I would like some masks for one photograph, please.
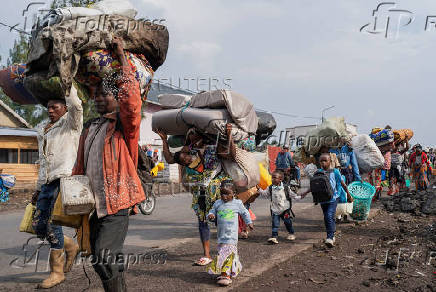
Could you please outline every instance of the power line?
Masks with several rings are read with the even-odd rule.
[[[2,22],[0,22],[0,25],[7,27],[8,27],[10,32],[15,31],[29,35],[31,34],[23,30],[17,28],[17,26],[20,24],[17,24],[13,26],[6,24]]]
[[[270,113],[283,116],[294,118],[298,118],[311,119],[319,120],[320,118],[320,117],[302,116],[297,115],[293,114],[284,113],[272,111],[261,109],[259,108],[257,108],[255,109],[261,112]]]

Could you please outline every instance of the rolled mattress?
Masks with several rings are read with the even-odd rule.
[[[235,141],[238,141],[248,137],[248,133],[247,133],[234,124],[230,115],[226,109],[213,109],[193,108],[189,107],[185,109],[174,109],[162,110],[153,114],[152,119],[152,129],[159,129],[169,135],[185,135],[190,128],[194,127],[203,133],[214,135],[220,134],[223,139],[226,135],[226,123],[232,123],[233,127],[232,134]]]

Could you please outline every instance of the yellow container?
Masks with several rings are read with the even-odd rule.
[[[25,212],[19,227],[19,231],[21,232],[25,232],[33,234],[35,234],[35,233],[32,226],[33,216],[35,212],[36,208],[36,206],[30,203],[26,206]]]
[[[260,181],[258,185],[261,188],[264,190],[268,188],[272,183],[272,178],[268,171],[263,165],[264,164],[259,163]]]
[[[162,171],[165,167],[164,168],[164,164],[165,163],[161,162],[159,163],[150,171],[152,176],[155,176],[153,177],[157,176],[158,172]]]

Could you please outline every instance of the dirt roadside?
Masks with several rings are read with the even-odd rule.
[[[233,291],[400,291],[436,291],[436,216],[415,216],[410,214],[381,212],[377,217],[364,224],[355,226],[351,224],[343,225],[339,227],[341,231],[337,238],[337,244],[335,248],[329,249],[322,244],[318,244],[283,263],[275,266],[266,272],[240,287],[235,287]]]

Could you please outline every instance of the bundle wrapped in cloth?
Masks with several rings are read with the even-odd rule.
[[[394,132],[390,129],[389,128],[385,128],[385,129],[379,131],[375,133],[371,133],[370,135],[371,139],[373,139],[377,146],[383,146],[388,144],[394,142]]]
[[[368,173],[376,169],[383,167],[385,161],[383,156],[379,148],[374,141],[369,135],[361,134],[353,137],[352,142],[352,147],[356,156],[360,172],[363,173]]]
[[[205,134],[218,135],[223,139],[227,137],[225,131],[227,122],[233,125],[232,135],[235,141],[239,141],[244,139],[251,135],[256,133],[258,126],[258,119],[253,104],[240,94],[229,90],[216,90],[214,91],[206,92],[195,95],[190,98],[186,96],[177,94],[173,95],[165,95],[159,96],[159,101],[164,109],[153,114],[152,125],[153,129],[160,129],[170,135],[185,135],[189,129],[193,127]],[[183,106],[177,109],[176,106]]]
[[[307,133],[304,147],[307,154],[313,155],[319,152],[320,149],[324,146],[331,148],[334,147],[338,147],[343,144],[342,139],[350,135],[347,131],[347,127],[345,123],[344,118],[334,117],[335,118],[330,118],[324,121],[321,125]]]
[[[109,78],[121,71],[121,64],[116,56],[111,51],[100,49],[101,50],[90,51],[82,54],[81,60],[79,64],[79,68],[75,78],[79,83],[89,86],[99,84],[104,79]],[[154,73],[146,58],[143,55],[126,52],[127,60],[134,71],[135,77],[138,80],[140,87],[141,96],[146,96],[148,92],[152,79]]]
[[[105,0],[98,3],[94,7],[77,10],[71,8],[53,11],[48,15],[42,26],[35,27],[32,33],[27,63],[27,70],[23,85],[33,94],[34,87],[28,86],[29,80],[35,74],[39,74],[47,80],[55,76],[59,77],[64,95],[68,94],[76,74],[79,82],[91,76],[96,78],[96,69],[106,71],[110,69],[117,71],[117,65],[108,61],[111,57],[109,53],[101,50],[111,50],[114,36],[123,39],[124,49],[130,53],[129,61],[141,83],[141,91],[145,95],[147,91],[147,81],[150,74],[164,63],[168,48],[169,35],[165,26],[133,18],[136,13],[128,4],[126,0],[121,1]],[[95,68],[91,66],[97,62],[101,62]],[[94,10],[100,10],[100,14]],[[139,75],[145,75],[142,79]]]
[[[191,96],[180,94],[165,94],[158,96],[159,102],[163,109],[153,114],[152,119],[152,128],[157,129],[169,135],[173,135],[170,140],[172,146],[181,146],[184,136],[193,128],[207,140],[215,141],[219,145],[225,146],[229,140],[228,133],[230,133],[236,147],[233,159],[215,152],[221,170],[221,174],[232,179],[235,183],[238,193],[245,193],[260,183],[262,168],[259,164],[258,154],[254,152],[256,147],[254,135],[257,133],[259,121],[253,105],[244,96],[229,90],[214,90],[216,91],[205,92]],[[231,124],[231,132],[228,131],[228,124]],[[265,175],[261,179],[266,180]]]
[[[42,103],[45,107],[49,99],[64,99],[65,94],[59,77],[55,76],[48,79],[46,77],[48,72],[38,72],[30,76],[25,78],[25,71],[27,67],[26,64],[15,64],[0,71],[0,86],[8,97],[13,101],[19,104],[25,105],[28,104],[35,104]],[[88,90],[77,82],[73,81],[73,83],[77,90],[79,98],[84,102],[89,98]]]
[[[393,131],[395,144],[396,143],[400,143],[404,142],[409,141],[411,140],[414,134],[414,132],[410,129],[399,129]]]
[[[24,86],[23,82],[26,65],[24,64],[15,64],[0,71],[0,86],[3,90],[5,94],[11,98],[15,102],[21,104],[37,104],[38,102],[29,92]]]

